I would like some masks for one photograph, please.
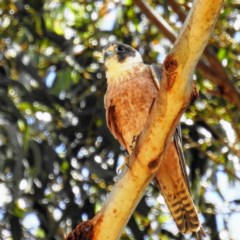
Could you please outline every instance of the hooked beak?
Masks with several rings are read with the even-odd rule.
[[[105,51],[104,54],[104,61],[108,58],[114,55],[115,54],[111,51]]]

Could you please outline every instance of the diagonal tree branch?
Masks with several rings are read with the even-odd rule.
[[[146,1],[140,0],[134,0],[135,3],[147,17],[153,24],[155,24],[158,29],[172,42],[174,42],[175,41],[177,36],[176,34],[170,25],[154,10]]]
[[[175,13],[177,13],[178,16],[181,21],[184,22],[184,21],[186,17],[185,12],[182,8],[179,3],[178,3],[174,0],[169,0],[168,3],[172,8],[173,9]]]
[[[237,106],[238,109],[240,109],[240,91],[234,84],[231,77],[228,76],[225,70],[214,54],[211,52],[211,48],[209,47],[204,51],[204,55],[207,59],[207,61],[200,60],[196,68],[213,83],[219,87],[221,95],[229,102]],[[160,16],[156,13],[154,9],[145,1],[139,0],[135,0],[136,5],[142,10],[151,22],[155,24],[164,35],[172,42],[176,39],[175,34],[173,30],[169,24]],[[182,21],[186,18],[184,13],[175,0],[169,0],[169,3],[178,15],[180,20]]]
[[[161,84],[159,95],[154,103],[148,120],[145,129],[140,136],[137,142],[133,153],[130,157],[130,168],[125,170],[118,181],[114,186],[103,208],[93,219],[86,222],[80,223],[76,229],[68,235],[67,239],[73,239],[112,240],[119,239],[126,225],[136,206],[142,197],[146,188],[154,176],[160,165],[164,150],[167,146],[182,114],[189,102],[192,94],[192,74],[197,63],[207,43],[220,11],[223,0],[196,0],[192,8],[181,32],[172,50],[164,61],[163,70],[163,77]]]

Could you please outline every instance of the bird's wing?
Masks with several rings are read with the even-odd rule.
[[[183,175],[187,184],[190,193],[190,191],[189,180],[186,171],[186,167],[185,158],[183,153],[182,144],[182,139],[181,128],[180,124],[179,124],[176,129],[174,136],[174,141],[177,152],[179,156],[180,165],[181,165]],[[162,66],[158,64],[151,64],[150,67],[151,73],[155,84],[158,89],[160,89],[160,84],[162,76]]]
[[[122,147],[126,148],[126,145],[123,136],[121,132],[118,128],[116,113],[115,106],[113,102],[112,100],[111,102],[111,97],[107,92],[104,98],[104,103],[106,111],[106,117],[107,125],[109,129],[115,138],[118,140]]]
[[[199,231],[201,225],[198,218],[198,214],[193,202],[189,189],[189,186],[182,168],[184,165],[181,155],[179,155],[175,142],[171,142],[167,149],[159,169],[156,174],[157,182],[172,215],[181,233],[190,233]]]
[[[150,67],[151,73],[155,84],[158,90],[159,88],[160,90],[160,83],[162,76],[162,66],[158,64],[151,64]]]
[[[189,181],[186,169],[186,163],[183,151],[182,144],[182,137],[181,128],[180,124],[179,124],[176,129],[174,136],[174,142],[177,152],[179,156],[179,160],[181,167],[184,178],[186,183],[188,187],[189,192],[190,192],[190,188]]]
[[[156,180],[159,187],[163,195],[171,213],[179,229],[183,233],[188,233],[197,232],[202,229],[199,221],[198,214],[192,199],[190,192],[189,181],[186,172],[186,165],[182,148],[181,129],[179,124],[173,138],[173,142],[170,143],[160,166],[156,174]],[[153,79],[157,88],[160,89],[162,73],[161,65],[153,64],[150,67]]]

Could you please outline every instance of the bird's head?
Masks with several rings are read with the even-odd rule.
[[[121,71],[126,71],[130,68],[134,66],[135,64],[142,63],[143,61],[141,56],[138,51],[131,47],[131,46],[118,42],[111,42],[104,47],[103,52],[104,60],[104,64],[106,69],[107,75],[121,73]]]

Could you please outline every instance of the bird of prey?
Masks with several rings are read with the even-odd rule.
[[[127,151],[130,156],[133,151],[136,140],[139,135],[144,128],[150,112],[153,103],[158,94],[161,84],[161,67],[155,64],[151,65],[144,64],[140,53],[130,46],[117,42],[110,42],[103,50],[104,60],[107,82],[107,90],[104,99],[104,103],[106,111],[106,117],[107,125],[112,134]],[[166,202],[180,232],[185,234],[189,233],[198,232],[202,230],[201,224],[199,220],[197,211],[195,207],[191,196],[186,173],[186,169],[182,148],[180,128],[178,127],[174,135],[173,140],[169,145],[156,176],[156,181],[164,197]]]

